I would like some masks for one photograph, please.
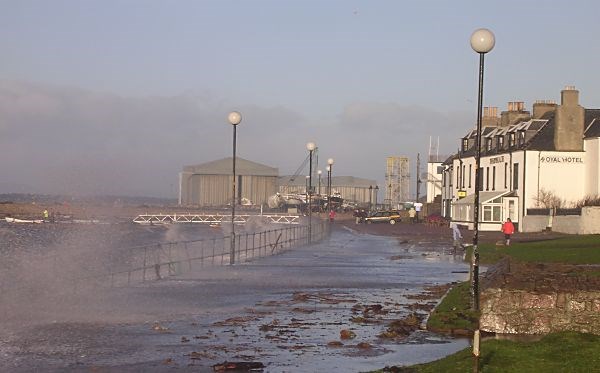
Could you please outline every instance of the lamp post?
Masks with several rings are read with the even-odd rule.
[[[375,191],[375,210],[377,210],[377,205],[378,193],[379,187],[376,185],[374,189]]]
[[[236,135],[237,125],[239,125],[242,119],[242,117],[240,113],[236,111],[229,112],[228,119],[229,123],[233,126],[233,143],[232,172],[233,176],[232,187],[232,198],[231,225],[232,223],[231,232],[230,261],[230,265],[233,265],[235,262],[235,227],[234,223],[235,217],[235,207],[237,202],[236,193]]]
[[[306,175],[305,186],[305,199],[308,204],[309,185],[309,180],[310,176],[308,175]]]
[[[321,193],[321,179],[322,171],[320,170],[317,171],[318,177],[318,194],[320,197]]]
[[[327,168],[328,174],[328,212],[331,212],[332,207],[331,203],[332,181],[332,170],[334,162],[333,158],[329,158],[327,162],[328,164]]]
[[[308,191],[308,215],[309,219],[308,242],[311,243],[312,239],[312,161],[313,153],[316,148],[315,142],[307,142],[306,147],[309,152],[309,175],[308,182],[309,180]]]
[[[373,211],[372,210],[372,193],[373,187],[371,184],[369,187],[369,212]]]
[[[479,256],[478,247],[479,225],[479,201],[481,184],[480,175],[481,171],[480,167],[481,149],[482,115],[483,93],[484,63],[484,56],[493,49],[495,42],[494,34],[488,29],[482,28],[476,30],[471,36],[470,43],[473,50],[479,54],[479,75],[478,96],[477,119],[476,149],[475,162],[475,185],[474,208],[474,224],[473,249],[471,261],[472,271],[473,310],[479,311]],[[474,359],[473,372],[479,372],[480,338],[479,319],[473,338],[473,355]]]

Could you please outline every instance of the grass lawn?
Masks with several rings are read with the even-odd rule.
[[[477,312],[471,310],[470,303],[470,285],[468,281],[456,285],[450,290],[441,303],[437,306],[428,319],[427,324],[428,329],[440,332],[454,332],[458,330],[464,331],[467,330],[474,330],[474,323],[478,317]]]
[[[587,235],[583,236],[573,236],[544,241],[527,242],[515,243],[510,246],[496,246],[492,244],[483,244],[479,246],[480,260],[481,264],[491,264],[496,262],[505,256],[509,256],[514,260],[526,262],[546,262],[572,264],[600,264],[600,235]],[[470,258],[470,251],[466,256]]]
[[[505,340],[487,340],[482,343],[481,350],[483,354],[480,361],[483,372],[600,372],[600,336],[571,332],[563,332],[548,335],[535,342],[520,342]],[[492,264],[507,256],[514,260],[524,262],[579,264],[600,264],[600,235],[565,237],[553,240],[515,243],[510,246],[496,246],[492,244],[483,244],[479,246],[481,264]],[[476,313],[470,310],[470,299],[469,282],[464,282],[455,286],[431,315],[428,321],[428,328],[438,331],[473,330]],[[410,367],[384,370],[390,372],[468,372],[472,370],[472,357],[470,348],[437,361]],[[592,271],[586,274],[593,275],[597,272]],[[470,259],[470,251],[466,257]]]
[[[482,342],[480,362],[481,372],[596,372],[600,372],[600,336],[570,332],[549,334],[537,342],[519,342],[504,340],[487,340]],[[417,365],[396,371],[415,372],[468,372],[472,370],[473,362],[470,347],[448,357],[430,363]]]

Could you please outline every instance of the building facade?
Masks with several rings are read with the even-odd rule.
[[[573,206],[586,197],[597,197],[600,191],[600,109],[584,109],[579,103],[579,92],[573,87],[567,87],[561,93],[560,106],[551,101],[538,101],[533,106],[533,113],[526,111],[522,102],[510,102],[507,110],[498,117],[495,108],[485,108],[481,141],[480,176],[480,230],[499,230],[502,222],[510,217],[520,231],[529,231],[525,219],[529,209],[549,207],[551,203],[558,203],[565,207]],[[442,214],[455,222],[467,225],[472,229],[475,191],[475,170],[476,130],[472,130],[461,139],[460,151],[447,159],[443,164],[442,185]]]
[[[233,182],[232,163],[233,159],[231,157],[197,165],[185,166],[180,174],[179,205],[209,206],[224,206],[232,203],[232,186]],[[259,205],[267,203],[269,197],[277,192],[278,169],[238,157],[236,157],[236,203]]]

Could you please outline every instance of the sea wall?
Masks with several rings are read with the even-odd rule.
[[[581,215],[554,216],[548,215],[528,215],[523,217],[520,231],[525,232],[538,232],[546,229],[550,229],[555,232],[570,234],[600,234],[600,206],[588,206],[581,209]]]
[[[504,261],[489,269],[482,281],[482,290],[480,298],[481,315],[480,326],[483,331],[507,334],[543,334],[561,331],[576,331],[596,334],[600,335],[600,282],[597,275],[599,267],[550,264],[518,264]]]

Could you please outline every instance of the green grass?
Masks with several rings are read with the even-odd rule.
[[[427,322],[428,329],[443,332],[451,332],[456,329],[465,330],[474,330],[475,322],[477,318],[477,312],[470,310],[470,285],[468,281],[455,285],[443,299],[441,303],[437,306],[430,316]]]
[[[572,236],[552,240],[529,242],[515,243],[510,246],[496,246],[492,244],[483,244],[479,246],[480,260],[481,264],[491,264],[496,262],[506,256],[508,256],[515,260],[525,262],[545,262],[575,264],[600,264],[600,235],[587,235],[583,236]],[[470,251],[466,257],[470,258]]]
[[[561,332],[547,335],[537,342],[519,342],[504,340],[491,340],[483,341],[481,347],[480,367],[482,372],[600,372],[600,336],[570,332]],[[473,362],[470,347],[455,354],[434,362],[412,366],[405,371],[424,372],[468,372],[472,370]]]

